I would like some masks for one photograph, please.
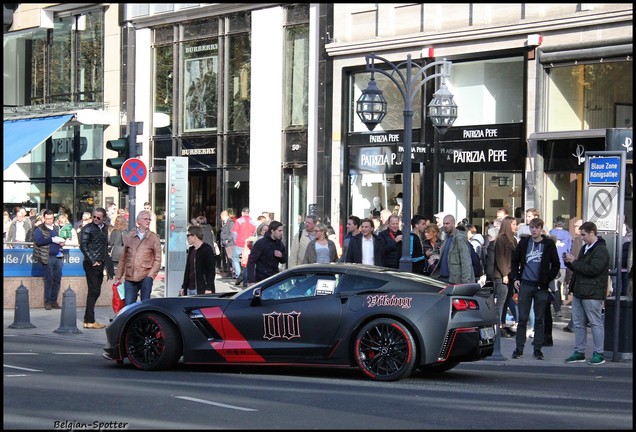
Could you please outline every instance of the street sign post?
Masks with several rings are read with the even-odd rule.
[[[622,284],[620,275],[622,256],[622,229],[624,221],[625,195],[625,178],[626,172],[625,152],[615,151],[602,151],[598,152],[587,152],[585,161],[584,208],[583,220],[595,223],[598,229],[598,234],[606,241],[610,257],[610,269],[609,274],[615,278],[616,282],[614,286],[615,303],[613,330],[614,341],[613,351],[614,361],[618,361],[620,355],[631,360],[631,353],[619,353],[620,312]],[[606,327],[611,323],[605,323]]]

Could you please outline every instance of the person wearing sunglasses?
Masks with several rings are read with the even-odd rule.
[[[92,222],[85,225],[80,232],[80,249],[84,255],[83,266],[86,275],[87,287],[87,296],[83,327],[87,329],[102,329],[106,327],[105,325],[100,323],[95,320],[95,305],[100,293],[107,261],[111,261],[108,252],[108,227],[104,222],[107,214],[106,210],[102,207],[94,209]]]

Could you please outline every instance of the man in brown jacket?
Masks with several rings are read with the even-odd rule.
[[[161,246],[159,236],[149,229],[151,221],[151,213],[145,209],[138,213],[136,220],[137,227],[126,235],[124,248],[121,255],[114,281],[120,283],[124,276],[125,300],[126,305],[136,302],[140,291],[142,301],[150,298],[154,280],[160,270],[161,262]]]

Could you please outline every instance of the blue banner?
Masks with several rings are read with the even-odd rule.
[[[33,262],[33,249],[29,248],[27,249],[4,249],[3,260],[3,267],[4,277],[44,277],[44,267],[42,264]],[[64,263],[62,273],[63,276],[85,276],[83,265],[83,254],[79,248],[64,249]]]

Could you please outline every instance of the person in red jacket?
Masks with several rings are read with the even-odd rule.
[[[242,216],[236,220],[233,226],[232,231],[235,246],[233,252],[233,268],[237,278],[234,285],[240,285],[247,278],[242,275],[241,262],[241,255],[247,239],[252,236],[255,236],[256,230],[256,223],[249,217],[250,210],[247,206],[242,209]]]

